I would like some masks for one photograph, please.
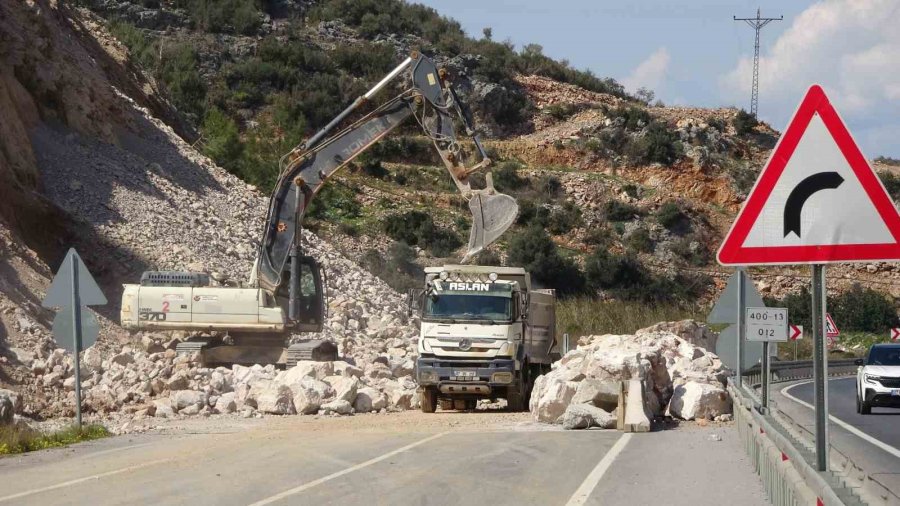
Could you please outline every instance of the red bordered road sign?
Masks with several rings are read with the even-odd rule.
[[[830,338],[837,337],[841,334],[833,319],[830,313],[826,313],[825,325],[826,327],[826,336]]]
[[[820,86],[812,85],[777,144],[716,256],[721,265],[803,264],[873,260],[900,260],[900,216],[888,194]]]
[[[789,340],[793,341],[802,340],[803,338],[803,326],[791,324],[789,326]]]
[[[892,328],[891,330],[890,337],[891,341],[900,341],[900,328]]]

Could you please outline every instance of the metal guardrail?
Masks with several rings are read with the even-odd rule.
[[[811,359],[801,361],[774,361],[770,362],[771,383],[785,382],[813,378],[813,365]],[[856,359],[833,359],[828,361],[828,377],[852,375],[856,374],[858,366],[854,363]],[[751,385],[755,386],[761,383],[761,367],[757,365],[744,372],[744,380]]]
[[[776,506],[793,506],[819,504],[827,506],[836,505],[857,505],[862,503],[842,482],[831,473],[819,473],[812,465],[808,450],[772,417],[758,413],[754,405],[759,401],[749,390],[728,385],[734,401],[734,414],[739,436],[754,468],[760,476],[769,499]]]

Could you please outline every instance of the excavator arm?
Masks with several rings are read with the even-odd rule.
[[[273,294],[283,291],[286,274],[290,274],[290,290],[292,295],[299,287],[300,231],[306,209],[329,178],[411,116],[415,118],[433,143],[458,189],[469,202],[473,220],[466,258],[470,257],[495,240],[514,223],[518,208],[515,199],[494,190],[489,172],[486,176],[486,188],[472,189],[468,178],[471,173],[489,166],[490,162],[451,85],[444,74],[425,56],[414,52],[411,56],[302,145],[288,153],[282,160],[282,170],[271,198],[256,267],[256,279],[259,286]],[[332,136],[326,138],[343,120],[404,71],[408,71],[412,82],[411,87]],[[467,135],[472,135],[481,160],[472,167],[464,166],[454,127],[455,117],[464,125]]]

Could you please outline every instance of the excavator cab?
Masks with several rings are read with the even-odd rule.
[[[326,297],[324,277],[320,266],[313,257],[302,255],[298,257],[299,263],[299,279],[295,311],[295,317],[291,319],[289,285],[285,282],[277,291],[277,298],[291,327],[294,332],[307,332],[316,333],[322,331],[325,319]],[[285,280],[290,279],[290,265],[287,265],[283,275]]]

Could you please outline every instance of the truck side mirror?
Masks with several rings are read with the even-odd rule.
[[[422,289],[412,288],[407,290],[407,313],[408,317],[412,317],[414,313],[415,313],[421,310],[421,306],[422,296],[424,291]]]
[[[854,360],[854,364],[857,366],[863,366],[864,364],[864,360],[860,358]]]

